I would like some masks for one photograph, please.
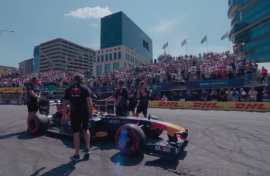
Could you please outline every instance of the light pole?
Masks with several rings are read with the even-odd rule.
[[[13,32],[14,34],[14,31],[5,30],[1,30],[0,33],[1,34],[3,32]]]

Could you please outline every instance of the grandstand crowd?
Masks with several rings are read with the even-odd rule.
[[[252,84],[254,76],[261,76],[260,83],[261,84],[268,79],[268,71],[263,67],[258,69],[258,64],[254,61],[241,57],[228,51],[221,53],[215,53],[211,52],[200,54],[197,56],[188,55],[170,58],[164,58],[163,60],[155,61],[151,63],[143,63],[139,65],[133,65],[126,68],[120,68],[114,71],[88,79],[88,84],[93,87],[98,86],[116,86],[117,80],[122,79],[127,87],[132,84],[137,85],[139,82],[144,81],[148,84],[159,83],[173,82],[176,88],[181,88],[188,81],[223,79],[228,79],[240,77],[247,77],[247,84]],[[86,74],[87,71],[66,71],[58,70],[20,75],[18,71],[14,70],[10,70],[5,73],[0,74],[0,87],[18,87],[25,86],[30,81],[32,77],[38,77],[39,81],[39,86],[68,86],[72,82],[75,75],[79,73]],[[222,95],[223,89],[216,95],[211,92],[208,92],[207,99],[203,92],[200,96],[202,100],[217,99],[220,101],[228,100],[228,98],[221,98],[226,96]],[[189,89],[184,96],[185,100],[195,100],[197,96],[192,94]],[[236,96],[234,92],[232,96],[237,97],[240,102],[242,91],[239,90]],[[234,90],[224,90],[227,97],[229,92]],[[160,97],[160,99],[164,98],[165,101],[167,97]],[[264,94],[269,97],[268,93]],[[179,94],[179,99],[182,97]],[[229,96],[229,99],[234,99]],[[246,93],[248,96],[249,92]]]

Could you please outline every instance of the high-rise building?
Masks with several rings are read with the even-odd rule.
[[[233,43],[234,48],[234,52],[243,56],[245,56],[245,58],[254,60],[258,62],[270,62],[270,0],[228,0],[229,9],[228,12],[228,16],[231,20],[231,30],[229,34],[229,38]]]
[[[118,12],[101,18],[101,27],[100,46],[100,50],[96,50],[96,57],[95,62],[93,68],[93,75],[99,75],[110,72],[116,69],[121,68],[128,67],[131,65],[143,63],[147,62],[151,62],[153,55],[153,46],[152,39],[144,32],[128,17],[122,12]]]
[[[23,75],[28,74],[33,72],[34,59],[32,57],[31,59],[25,60],[19,63],[19,71],[20,75]]]
[[[93,61],[95,57],[95,50],[85,47],[79,45],[66,40],[64,39],[58,38],[56,39],[42,43],[34,48],[34,72],[40,72],[54,70],[89,70],[91,74],[92,73]]]

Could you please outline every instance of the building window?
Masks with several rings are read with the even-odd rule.
[[[102,65],[98,65],[97,68],[97,75],[101,75],[102,73]]]
[[[114,63],[113,66],[114,71],[115,70],[119,68],[120,66],[119,61],[118,63]]]
[[[116,47],[115,50],[117,50]]]
[[[101,55],[101,62],[104,62],[104,55]]]
[[[118,52],[118,59],[121,59],[121,52]]]
[[[97,53],[100,54],[100,52]]]
[[[106,54],[105,57],[105,61],[108,61],[108,54]]]
[[[109,60],[112,61],[112,54],[109,54]]]
[[[105,67],[105,73],[111,72],[110,71],[110,64],[106,64]]]
[[[120,47],[117,49],[120,50]]]
[[[111,52],[111,49],[110,50]]]
[[[105,51],[108,52],[108,50]]]
[[[117,53],[114,53],[114,60],[118,59],[117,58]]]
[[[103,51],[100,52],[103,53]]]
[[[127,61],[128,54],[126,52],[126,59]]]
[[[98,62],[100,62],[100,56],[98,56],[97,61]]]

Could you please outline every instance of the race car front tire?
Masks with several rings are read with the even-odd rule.
[[[129,155],[131,155],[136,153],[142,151],[145,143],[145,135],[142,129],[138,126],[134,124],[127,124],[120,127],[117,132],[116,135],[115,141],[117,149],[121,151],[119,152]]]
[[[35,135],[40,134],[44,134],[48,128],[48,118],[44,115],[38,114],[40,115],[35,114],[33,115],[32,115],[30,119],[29,119],[27,123],[29,132],[30,132]]]

